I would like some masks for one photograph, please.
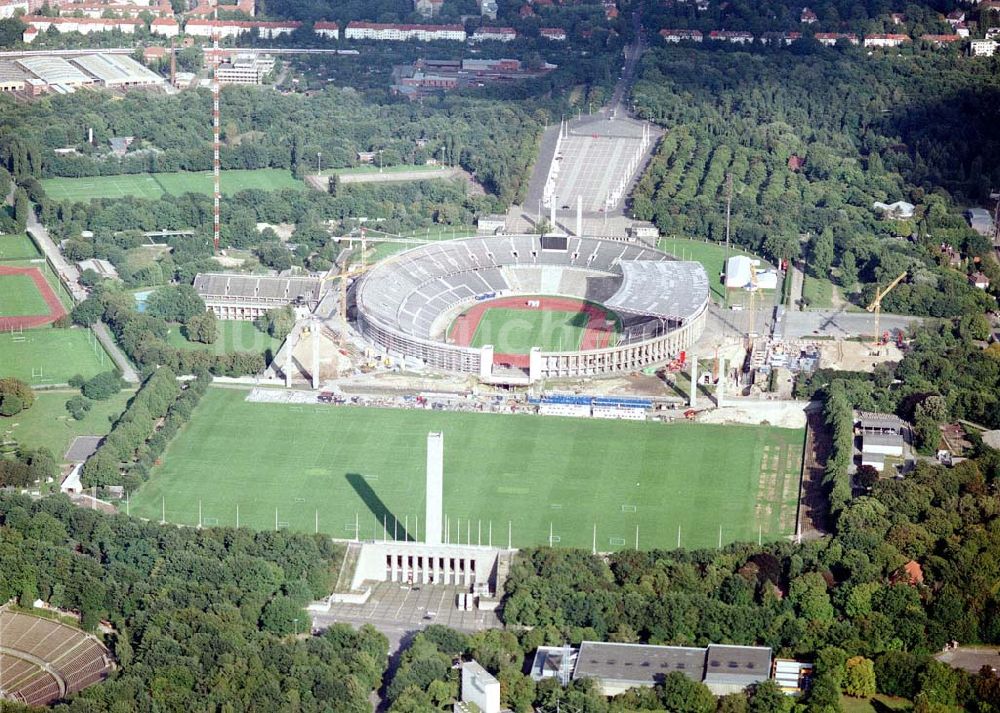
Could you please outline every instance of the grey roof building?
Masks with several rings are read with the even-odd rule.
[[[650,687],[662,682],[667,675],[678,671],[693,680],[703,682],[717,695],[736,691],[770,678],[771,650],[765,647],[714,645],[705,648],[595,642],[583,641],[572,678],[591,678],[597,681],[603,694],[613,696],[635,687]]]
[[[319,300],[322,282],[318,277],[303,276],[299,277],[287,277],[240,275],[225,273],[199,273],[194,279],[194,287],[207,306],[221,319],[254,320],[268,310],[296,303],[312,306]]]
[[[968,221],[971,228],[980,234],[986,236],[993,236],[994,224],[991,214],[986,209],[978,208],[971,208],[965,211],[965,216]]]

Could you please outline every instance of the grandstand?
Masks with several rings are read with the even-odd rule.
[[[253,320],[263,315],[268,310],[294,304],[300,304],[312,309],[319,303],[322,282],[319,278],[306,276],[294,277],[254,276],[219,273],[199,273],[195,278],[194,287],[205,303],[207,308],[211,309],[219,319],[236,320]]]
[[[106,648],[94,637],[70,626],[44,618],[0,609],[0,700],[11,700],[33,706],[47,705],[85,688],[106,678],[112,667],[110,656]]]
[[[646,245],[597,238],[569,237],[556,242],[534,235],[503,235],[435,242],[392,256],[371,270],[361,281],[354,292],[358,328],[365,337],[394,354],[419,360],[431,368],[479,374],[481,378],[497,380],[489,347],[477,348],[447,342],[448,325],[467,307],[510,295],[538,295],[566,297],[605,305],[622,317],[622,327],[615,343],[597,350],[545,352],[534,350],[526,375],[510,374],[501,378],[513,383],[557,376],[581,376],[630,371],[671,359],[700,337],[708,304],[708,278],[700,264],[680,261]]]

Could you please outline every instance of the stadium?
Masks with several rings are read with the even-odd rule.
[[[482,380],[494,383],[530,383],[549,378],[600,376],[634,371],[672,359],[692,345],[702,334],[709,301],[709,283],[704,268],[699,263],[680,261],[647,245],[594,237],[522,235],[503,235],[460,239],[423,245],[387,258],[362,277],[354,290],[356,324],[362,335],[390,353],[440,370],[478,374]]]
[[[104,679],[109,675],[112,665],[108,651],[95,637],[62,623],[26,614],[0,609],[0,701],[7,700],[31,706],[49,705]]]

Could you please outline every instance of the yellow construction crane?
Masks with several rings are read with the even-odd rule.
[[[747,346],[748,352],[752,347],[753,343],[756,317],[755,311],[757,306],[757,301],[759,286],[756,268],[752,260],[749,265],[750,273],[750,296],[748,312]]]
[[[902,271],[884,290],[880,290],[876,285],[876,293],[874,299],[866,308],[867,311],[875,314],[875,348],[878,349],[881,345],[880,320],[881,301],[908,275],[907,271]]]

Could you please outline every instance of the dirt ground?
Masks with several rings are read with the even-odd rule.
[[[321,381],[336,378],[343,373],[350,371],[352,367],[349,359],[340,352],[338,347],[326,335],[319,333],[319,377]],[[304,333],[295,345],[293,352],[293,360],[300,373],[300,377],[310,380],[312,375],[313,361],[313,339],[316,333]]]
[[[726,423],[770,425],[785,428],[803,428],[806,424],[805,402],[741,400],[737,402],[727,401],[723,407],[703,411],[698,414],[696,420],[700,422],[721,424]]]
[[[834,341],[818,340],[814,342],[821,352],[821,367],[851,371],[872,371],[876,364],[888,362],[900,362],[903,357],[903,352],[894,344],[888,344],[879,346],[875,355],[876,348],[871,344],[854,341],[838,340]]]
[[[275,224],[260,222],[255,224],[258,232],[263,232],[264,229],[268,227],[275,231],[281,241],[286,242],[291,239],[295,228],[295,223],[281,223]]]

